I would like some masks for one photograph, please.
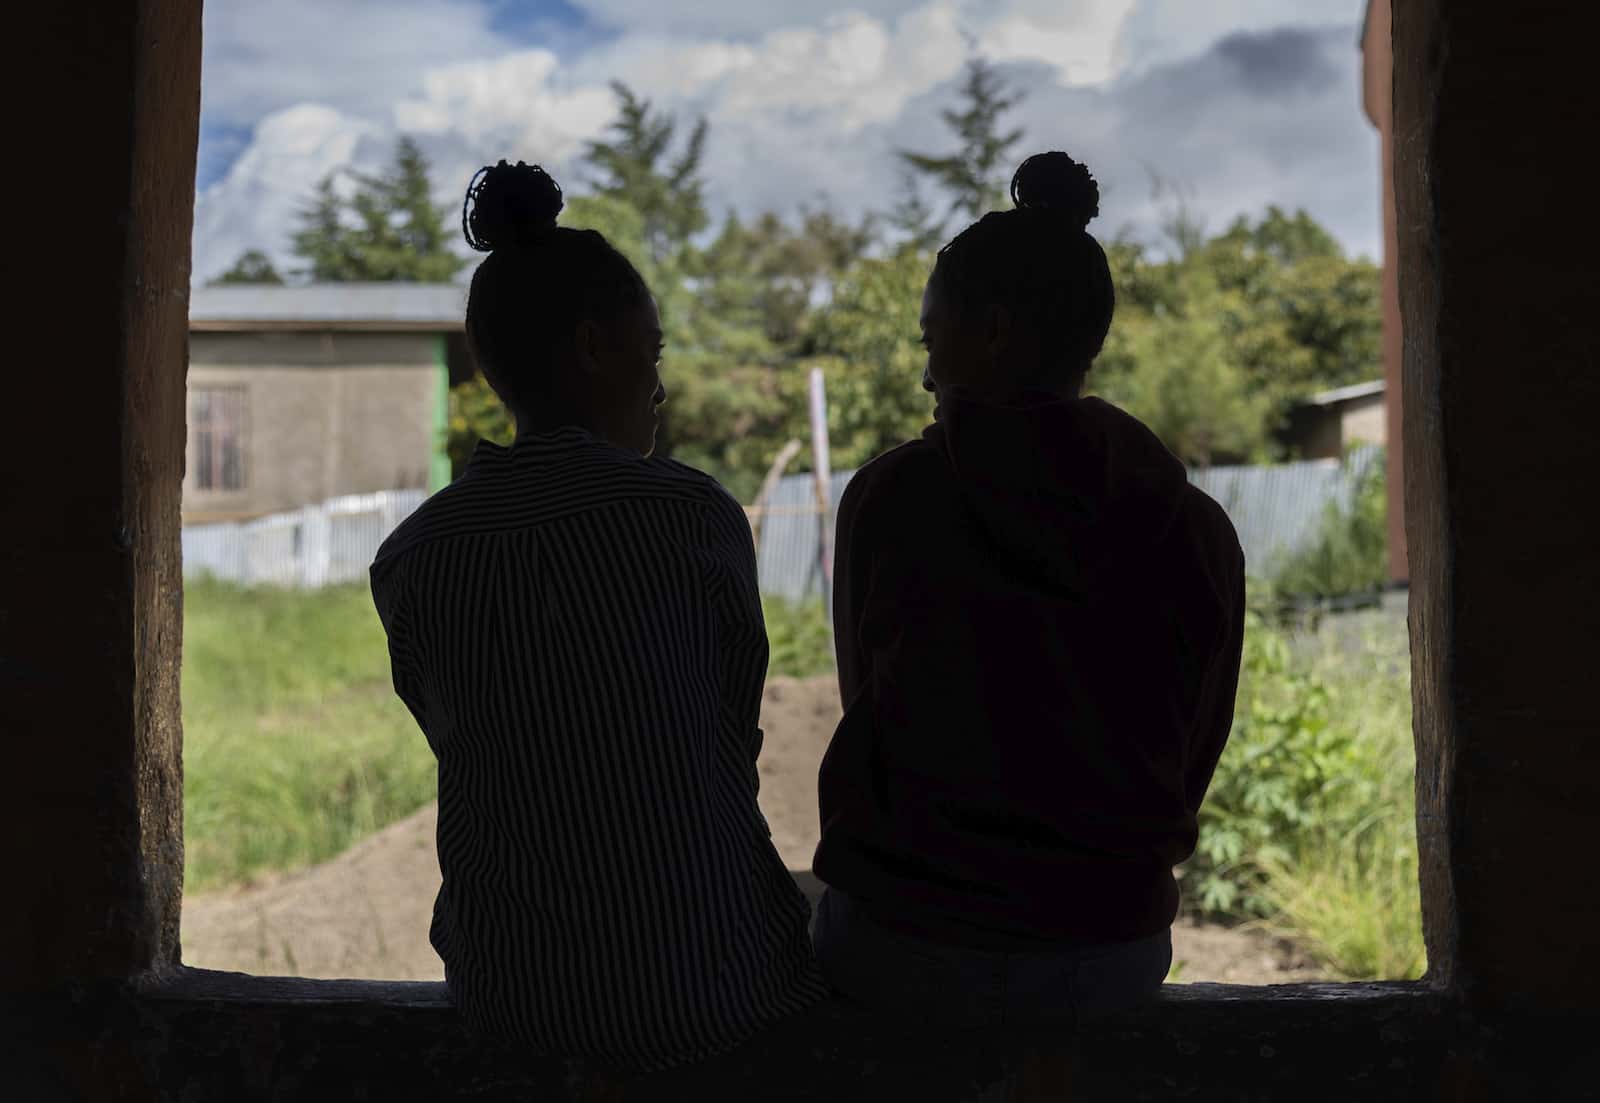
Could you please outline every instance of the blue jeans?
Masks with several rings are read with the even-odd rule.
[[[1037,1025],[1069,1029],[1086,1020],[1134,1007],[1154,996],[1168,975],[1172,955],[1170,930],[1136,941],[1035,952],[990,951],[942,945],[895,931],[872,920],[846,895],[828,887],[817,904],[813,936],[814,950],[825,979],[837,992],[859,1003],[931,1025],[1001,1029]]]

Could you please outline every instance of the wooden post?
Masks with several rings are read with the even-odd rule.
[[[831,631],[832,621],[832,537],[830,521],[831,506],[829,440],[823,374],[820,368],[813,368],[810,375],[810,406],[813,452],[814,482],[816,493],[818,521],[818,550],[822,597],[825,615]]]
[[[761,532],[771,496],[784,471],[803,446],[799,439],[790,439],[778,453],[765,476],[751,510],[752,531],[753,539],[759,555]]]

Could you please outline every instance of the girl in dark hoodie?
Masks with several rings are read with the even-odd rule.
[[[823,831],[813,870],[826,885],[813,935],[823,972],[838,991],[872,1005],[979,1026],[1079,1019],[1129,1006],[1154,994],[1168,973],[1178,892],[1171,870],[1195,849],[1197,812],[1231,725],[1244,619],[1243,553],[1226,514],[1187,481],[1184,467],[1140,421],[1080,391],[1111,324],[1114,291],[1106,255],[1085,227],[1098,212],[1098,190],[1086,167],[1055,151],[1025,160],[1010,185],[1015,210],[987,214],[942,248],[923,297],[924,385],[938,396],[934,421],[920,437],[871,461],[851,480],[838,512],[835,572],[836,649],[844,714],[818,778]]]

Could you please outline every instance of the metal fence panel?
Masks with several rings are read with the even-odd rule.
[[[1329,507],[1348,508],[1359,482],[1384,455],[1380,446],[1364,446],[1353,451],[1347,461],[1324,459],[1265,466],[1227,466],[1190,470],[1190,481],[1217,501],[1232,519],[1245,554],[1247,571],[1256,578],[1273,574],[1287,556],[1310,547],[1317,539]]]
[[[377,549],[390,532],[428,497],[424,490],[399,490],[341,497],[305,507],[247,521],[185,526],[181,535],[184,578],[212,577],[242,584],[312,587],[363,580]]]
[[[185,578],[211,576],[240,583],[311,587],[363,580],[380,543],[428,496],[424,490],[401,490],[349,496],[246,522],[187,526],[181,534]],[[1315,542],[1329,504],[1347,507],[1358,482],[1384,454],[1379,446],[1356,449],[1347,461],[1317,460],[1267,466],[1233,466],[1191,470],[1190,481],[1218,501],[1234,522],[1252,574],[1270,574],[1285,556]],[[802,474],[781,478],[766,506],[757,558],[761,592],[796,601],[821,595],[818,564],[819,518],[812,475]],[[826,524],[833,525],[841,498],[855,470],[833,472]]]
[[[1189,470],[1190,481],[1221,504],[1237,531],[1252,575],[1270,575],[1285,556],[1314,544],[1330,503],[1346,509],[1359,482],[1383,456],[1381,445],[1355,448],[1347,461],[1329,459],[1260,466],[1221,466]],[[758,562],[761,592],[795,600],[821,595],[817,561],[818,524],[812,475],[787,476],[777,483],[763,527]],[[832,477],[832,505],[827,522],[832,525],[841,496],[854,470],[835,472]]]

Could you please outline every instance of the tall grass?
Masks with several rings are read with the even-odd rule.
[[[435,796],[435,761],[410,715],[392,693],[384,635],[364,586],[336,587],[310,593],[192,581],[185,589],[183,697],[185,780],[186,889],[199,890],[247,880],[262,871],[306,866],[333,856],[367,834],[423,806]]]
[[[1233,737],[1203,814],[1202,853],[1185,873],[1186,895],[1198,900],[1202,875],[1236,887],[1213,913],[1266,926],[1291,938],[1336,975],[1352,978],[1417,977],[1423,968],[1415,836],[1409,685],[1404,629],[1397,618],[1374,617],[1366,633],[1351,633],[1349,618],[1329,618],[1319,633],[1298,637],[1253,621]],[[185,735],[186,886],[193,891],[246,881],[264,871],[296,868],[330,858],[364,836],[422,807],[435,796],[435,762],[412,718],[392,693],[384,635],[365,588],[357,586],[302,592],[198,582],[186,587],[183,692]],[[833,672],[831,640],[820,603],[766,600],[764,606],[771,651],[770,675],[815,676]]]
[[[363,837],[421,808],[436,796],[435,761],[412,717],[392,692],[385,637],[365,586],[348,586],[302,591],[198,581],[186,585],[182,686],[185,745],[186,888],[194,892],[246,881],[266,871],[299,868],[332,857]],[[769,673],[808,676],[832,670],[831,640],[819,602],[764,601],[772,655]]]
[[[1373,617],[1355,647],[1335,645],[1333,633],[1320,634],[1321,645],[1303,658],[1326,687],[1341,722],[1350,725],[1358,752],[1348,761],[1345,805],[1338,816],[1307,826],[1289,857],[1270,856],[1263,861],[1264,895],[1272,907],[1266,924],[1292,938],[1333,974],[1347,979],[1415,979],[1427,963],[1421,935],[1409,666],[1404,625],[1395,618]]]
[[[1184,871],[1186,898],[1205,915],[1268,927],[1294,940],[1333,974],[1354,979],[1416,977],[1424,968],[1417,875],[1408,662],[1403,622],[1390,613],[1328,617],[1315,629],[1280,627],[1252,613],[1247,631],[1243,668],[1232,732],[1201,811],[1199,847]]]

